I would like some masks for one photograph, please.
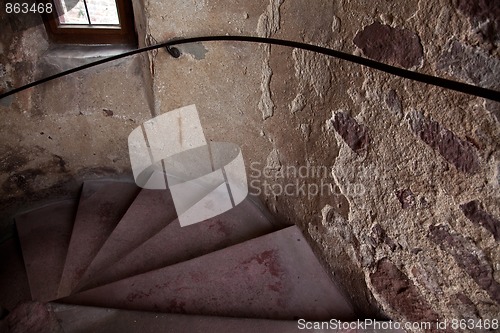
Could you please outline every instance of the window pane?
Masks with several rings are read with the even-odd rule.
[[[89,24],[89,20],[86,12],[85,5],[83,0],[56,0],[56,5],[57,11],[59,15],[59,24]]]
[[[115,0],[86,0],[90,17],[91,24],[110,25],[118,25],[119,23],[118,15]]]

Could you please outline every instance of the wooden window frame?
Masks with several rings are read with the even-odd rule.
[[[101,25],[72,24],[64,25],[59,25],[59,23],[56,10],[49,14],[42,14],[42,16],[47,32],[51,41],[58,43],[79,44],[118,44],[137,45],[137,35],[135,29],[133,8],[130,0],[115,0],[116,2],[118,15],[120,26],[112,27]],[[55,0],[49,0],[55,8]]]

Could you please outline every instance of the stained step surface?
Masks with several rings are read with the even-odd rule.
[[[224,317],[175,314],[123,310],[51,303],[46,304],[29,303],[18,306],[5,320],[0,321],[0,332],[21,332],[82,333],[93,332],[120,333],[124,332],[131,333],[179,333],[183,332],[196,333],[217,333],[221,332],[242,333],[253,333],[257,332],[270,333],[328,332],[343,333],[357,332],[362,333],[404,333],[404,330],[386,329],[375,329],[368,327],[364,329],[341,329],[335,326],[336,322],[308,322],[295,320],[291,321]],[[351,325],[355,323],[344,323]]]
[[[277,230],[275,223],[272,219],[261,207],[259,203],[248,198],[229,211],[203,222],[187,226],[181,227],[178,221],[173,222],[133,251],[103,272],[95,279],[86,285],[85,289],[101,285],[191,259],[268,233]]]
[[[116,333],[128,332],[147,333],[171,333],[188,332],[192,333],[223,332],[248,333],[265,332],[293,333],[301,331],[297,329],[297,321],[286,321],[255,319],[236,318],[201,316],[196,316],[177,314],[169,314],[150,312],[144,312],[70,305],[53,304],[52,309],[64,332],[71,333],[99,332]]]
[[[67,303],[127,309],[205,315],[256,318],[289,319],[299,318],[327,320],[333,318],[345,320],[357,319],[350,304],[330,279],[314,255],[298,228],[294,226],[181,263],[133,277],[73,295],[63,300]]]
[[[22,249],[23,256],[30,287],[32,299],[39,301],[49,301],[58,298],[58,288],[66,257],[69,243],[71,236],[76,209],[76,202],[73,200],[63,200],[65,201],[56,202],[18,216],[15,219],[19,238]]]
[[[59,295],[69,295],[76,286],[87,268],[115,227],[127,210],[139,192],[139,188],[135,184],[131,183],[111,181],[88,181],[84,183],[80,198],[62,277],[59,289]]]
[[[119,260],[164,228],[177,217],[171,195],[168,190],[151,190],[143,189],[136,198],[90,264],[76,289],[80,288],[97,276],[100,272]]]

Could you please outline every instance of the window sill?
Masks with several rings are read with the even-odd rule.
[[[65,44],[63,45],[52,45],[42,56],[46,63],[57,67],[59,71],[66,70],[97,61],[101,59],[109,57],[136,49],[132,46],[128,45],[112,45],[108,44],[104,45],[93,45],[75,44],[73,45]]]

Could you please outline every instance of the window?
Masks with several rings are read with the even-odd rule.
[[[136,44],[136,38],[132,6],[130,0],[52,0],[55,10],[50,14],[44,14],[44,20],[50,39],[56,42],[83,44]]]

